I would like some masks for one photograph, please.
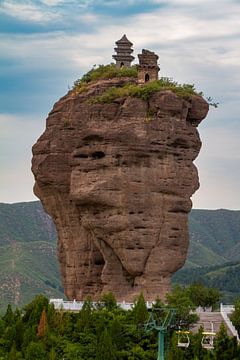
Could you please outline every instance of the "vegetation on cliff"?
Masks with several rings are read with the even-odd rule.
[[[112,64],[104,65],[97,65],[99,66],[94,65],[92,69],[85,74],[80,79],[76,80],[74,84],[74,88],[76,89],[80,87],[84,84],[88,83],[92,81],[95,81],[103,79],[110,79],[115,78],[128,77],[137,78],[137,67],[136,65],[131,67],[125,67],[117,68],[115,64],[111,63]]]
[[[202,96],[202,92],[197,92],[194,85],[190,84],[179,84],[175,81],[169,78],[161,78],[160,80],[152,81],[140,86],[138,84],[134,84],[130,82],[121,87],[112,87],[106,90],[102,95],[93,97],[90,101],[93,103],[107,103],[111,102],[115,99],[121,97],[128,97],[126,96],[138,97],[147,100],[152,94],[161,90],[170,90],[180,96],[187,97],[191,95],[197,95]],[[129,68],[124,67],[120,68],[116,68],[115,64],[111,64],[109,65],[99,65],[98,67],[94,67],[88,72],[80,79],[75,81],[73,89],[77,92],[81,92],[87,90],[87,86],[86,86],[89,82],[96,81],[102,79],[108,79],[126,77],[133,78],[137,78],[137,67],[136,65]]]
[[[48,299],[41,295],[37,296],[33,301],[22,309],[13,311],[9,305],[6,313],[0,317],[0,360],[6,360],[43,360],[47,359],[54,360],[108,360],[156,360],[157,344],[157,336],[155,332],[146,333],[143,326],[149,316],[142,294],[138,297],[132,310],[126,311],[119,308],[113,295],[109,293],[103,296],[98,306],[94,308],[90,298],[85,302],[82,310],[76,313],[57,311],[48,303]],[[208,351],[201,346],[201,328],[198,334],[190,336],[190,346],[186,349],[178,348],[176,331],[180,320],[184,320],[186,328],[193,319],[189,311],[194,306],[186,291],[177,289],[168,300],[168,305],[164,305],[158,300],[156,305],[162,307],[162,311],[158,312],[160,321],[164,319],[168,307],[175,307],[177,311],[176,326],[171,328],[166,339],[166,360],[198,359],[207,360],[235,359],[239,358],[240,350],[235,338],[229,338],[223,325],[216,338],[214,351]]]
[[[140,86],[136,83],[134,84],[132,81],[120,87],[112,87],[108,89],[101,95],[92,97],[90,100],[91,103],[110,103],[117,98],[130,96],[137,97],[147,100],[153,93],[163,90],[171,90],[179,96],[181,96],[187,99],[189,96],[194,95],[203,96],[203,93],[197,91],[194,84],[180,84],[172,79],[167,77],[163,77],[158,80],[152,81]],[[87,90],[88,83],[103,79],[110,79],[127,77],[133,79],[137,79],[138,75],[138,65],[134,65],[128,68],[126,67],[117,68],[115,64],[112,63],[107,65],[96,65],[79,79],[74,82],[73,90],[77,93],[81,93]],[[211,97],[207,97],[206,100],[210,106],[217,107],[218,103],[214,102]]]
[[[91,99],[91,103],[110,103],[115,99],[121,97],[125,97],[129,96],[142,98],[144,100],[148,100],[152,94],[162,90],[170,90],[178,95],[186,98],[192,95],[197,95],[201,96],[203,93],[197,93],[194,85],[186,84],[181,85],[174,81],[168,78],[161,78],[163,79],[152,81],[153,82],[148,82],[141,86],[134,84],[127,84],[122,87],[112,87],[108,89],[101,95],[95,97]]]

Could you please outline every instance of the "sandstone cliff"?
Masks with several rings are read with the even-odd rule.
[[[33,148],[33,163],[32,168],[36,181],[34,189],[35,193],[41,200],[46,211],[52,216],[58,230],[58,250],[65,293],[69,299],[81,299],[90,294],[96,300],[102,292],[113,291],[118,299],[132,300],[141,290],[149,301],[163,295],[169,290],[170,276],[184,264],[188,247],[188,214],[191,208],[191,196],[199,187],[197,170],[193,163],[199,152],[201,144],[196,127],[206,115],[208,111],[208,105],[202,97],[194,95],[184,98],[168,90],[158,91],[145,100],[135,97],[120,97],[109,103],[88,103],[91,97],[102,93],[112,86],[123,86],[129,79],[122,79],[102,80],[92,83],[81,94],[71,91],[55,104],[47,119],[46,129]]]

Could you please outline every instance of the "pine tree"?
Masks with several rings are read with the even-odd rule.
[[[97,348],[96,360],[113,360],[117,359],[116,355],[116,351],[113,345],[111,336],[106,327],[105,329],[100,337],[99,342]]]
[[[82,309],[79,314],[79,318],[77,324],[77,329],[80,331],[84,331],[89,327],[91,323],[92,306],[92,302],[90,299],[86,299],[84,303]]]
[[[103,304],[105,308],[109,310],[110,311],[116,308],[117,308],[117,302],[115,297],[113,293],[111,292],[109,292],[102,295],[100,300],[100,304]]]
[[[133,316],[136,324],[139,325],[143,325],[148,318],[149,316],[145,301],[143,293],[141,292],[137,299],[136,299],[133,310]]]
[[[16,345],[14,341],[13,344],[9,353],[9,360],[16,360],[17,358],[17,354]]]
[[[46,352],[43,344],[41,343],[30,342],[26,350],[25,355],[25,359],[28,360],[45,360],[47,359],[46,354]]]
[[[50,352],[49,353],[49,360],[56,360],[57,356],[56,358],[56,353],[54,349],[55,348],[51,348]]]
[[[13,313],[11,305],[9,304],[7,308],[7,310],[4,316],[3,315],[3,319],[5,322],[5,327],[10,326],[12,326],[14,323],[14,313]]]
[[[220,327],[220,329],[216,337],[215,342],[215,351],[216,359],[219,360],[232,360],[239,359],[239,350],[236,338],[229,338],[225,325],[222,323]]]

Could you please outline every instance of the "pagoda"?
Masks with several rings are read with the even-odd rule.
[[[127,39],[126,35],[123,35],[123,36],[120,40],[116,41],[116,43],[117,47],[113,49],[116,51],[116,55],[111,56],[116,60],[116,66],[117,68],[121,68],[122,66],[129,67],[131,66],[131,62],[135,59],[134,58],[131,54],[133,51],[132,46],[133,44]]]

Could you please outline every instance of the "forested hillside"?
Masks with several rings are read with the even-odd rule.
[[[236,211],[220,209],[221,210],[192,210],[190,216],[189,223],[190,245],[188,261],[190,261],[192,266],[197,265],[215,265],[231,261],[240,261],[240,211]]]
[[[50,297],[63,297],[58,262],[56,256],[56,231],[50,217],[44,212],[40,202],[35,202],[8,204],[0,204],[0,308],[5,307],[8,303],[19,305],[29,302],[35,294],[42,293]],[[192,210],[189,219],[190,242],[189,253],[186,264],[174,277],[174,282],[185,284],[200,280],[209,286],[217,286],[220,290],[225,292],[225,299],[232,300],[232,296],[239,295],[240,281],[240,211],[220,210]]]
[[[47,296],[52,297],[63,297],[60,277],[56,255],[56,231],[51,219],[43,210],[40,202],[27,202],[29,203],[5,204],[0,204],[0,308],[4,307],[9,303],[19,306],[30,301],[36,294],[43,293]]]

